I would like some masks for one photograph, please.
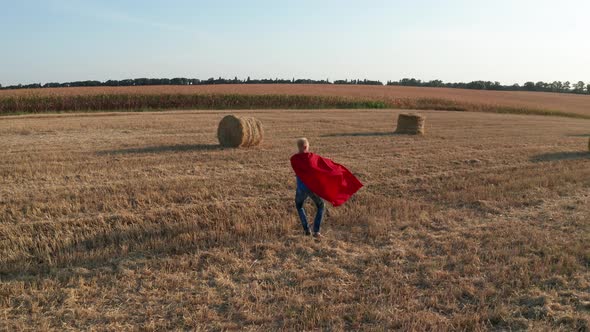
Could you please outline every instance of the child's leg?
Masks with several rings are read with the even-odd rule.
[[[305,201],[308,195],[309,194],[301,190],[297,190],[296,192],[295,199],[296,208],[302,224],[303,228],[306,233],[309,233],[309,228],[307,218],[305,211],[303,207]]]

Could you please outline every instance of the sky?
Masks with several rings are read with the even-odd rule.
[[[357,0],[251,0],[247,1],[229,0],[203,1],[195,0],[0,0],[0,81],[1,85],[136,78],[163,78],[184,77],[206,79],[210,77],[251,78],[371,79],[384,81],[413,77],[424,80],[440,79],[447,82],[487,80],[509,84],[530,81],[590,81],[590,0],[412,0]]]

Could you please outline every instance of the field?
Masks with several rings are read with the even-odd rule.
[[[0,118],[0,330],[130,329],[153,330],[315,330],[319,329],[412,330],[590,330],[590,155],[587,151],[590,121],[570,118],[480,113],[421,111],[427,118],[427,135],[422,137],[391,135],[399,110],[369,110],[256,110],[231,112],[256,116],[265,126],[265,140],[259,148],[233,150],[219,148],[215,136],[217,123],[228,111],[183,111],[132,113],[99,113],[17,116]],[[328,209],[321,242],[302,235],[293,204],[295,181],[288,161],[300,136],[309,137],[312,150],[347,166],[366,186],[343,207]],[[588,96],[506,93],[499,99],[486,99],[490,92],[437,90],[448,94],[457,93],[474,102],[505,103],[514,101],[589,115]],[[173,88],[185,92],[248,89],[248,94],[260,93],[259,86]],[[400,88],[354,88],[355,93],[388,97]],[[275,86],[273,93],[307,94],[311,88]],[[352,88],[329,86],[316,91],[327,94]]]
[[[127,109],[216,109],[239,108],[246,109],[273,108],[348,108],[352,106],[373,108],[371,102],[381,102],[390,108],[452,110],[546,115],[563,115],[573,117],[590,118],[590,95],[526,92],[491,91],[436,88],[385,86],[304,85],[220,85],[198,86],[150,86],[128,87],[64,88],[21,90],[0,90],[0,114],[13,113],[43,112],[47,108],[60,111],[94,109],[104,110]],[[351,105],[351,99],[363,101],[359,104]],[[190,100],[191,95],[196,98],[200,95],[202,100]],[[267,94],[266,98],[255,98]],[[271,96],[274,100],[268,101]]]

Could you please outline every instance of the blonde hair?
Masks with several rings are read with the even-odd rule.
[[[299,138],[297,141],[297,145],[300,151],[303,151],[305,147],[309,148],[309,142],[307,138]]]

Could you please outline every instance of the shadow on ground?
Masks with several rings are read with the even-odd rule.
[[[97,152],[101,155],[118,154],[127,154],[150,153],[175,152],[200,151],[206,151],[223,150],[224,148],[217,144],[188,144],[186,145],[178,145],[156,146],[137,148],[122,149],[112,150],[108,150]]]
[[[582,152],[576,151],[578,152],[563,152],[549,153],[541,154],[533,156],[530,160],[533,162],[547,162],[551,161],[572,160],[581,160],[586,159],[590,160],[590,152]]]
[[[366,137],[391,136],[396,136],[401,135],[393,132],[392,132],[366,132],[362,133],[334,133],[322,135],[319,137]]]

